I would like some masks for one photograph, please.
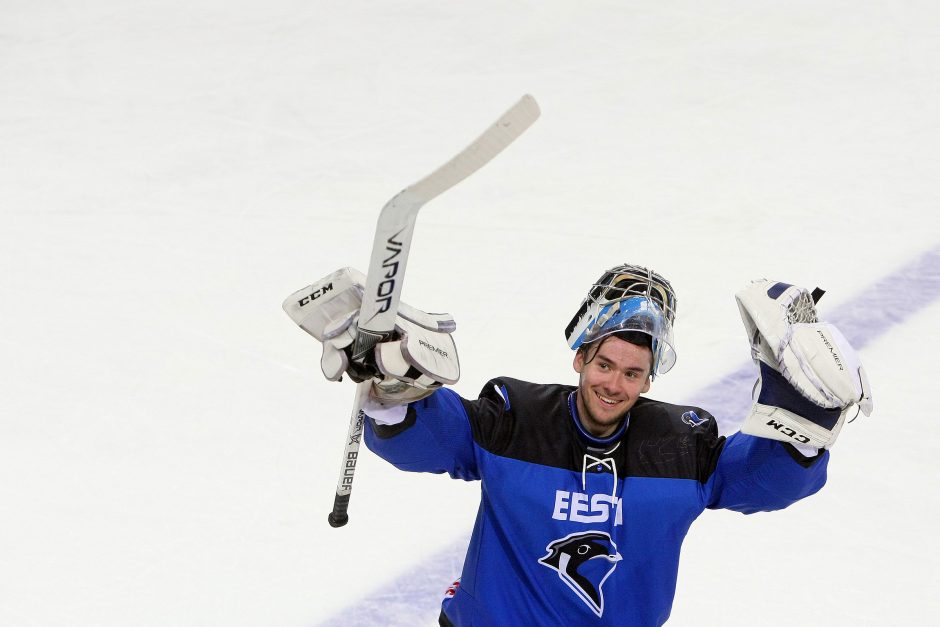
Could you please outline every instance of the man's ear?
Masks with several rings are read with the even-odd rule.
[[[644,393],[648,392],[651,386],[651,376],[648,376],[646,380],[645,384],[642,390],[641,389],[641,393]]]
[[[573,362],[573,367],[576,372],[580,374],[583,370],[584,366],[584,350],[577,350],[574,357]]]

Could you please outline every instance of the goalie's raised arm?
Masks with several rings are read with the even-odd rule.
[[[873,411],[871,393],[865,372],[853,347],[835,326],[818,320],[813,295],[806,289],[775,281],[759,280],[753,282],[737,293],[736,298],[752,349],[752,356],[759,366],[760,373],[753,406],[742,427],[744,433],[791,443],[829,449],[835,441],[850,409],[855,405],[867,416]]]
[[[338,270],[289,296],[283,303],[284,310],[302,329],[322,343],[321,371],[328,380],[339,381],[345,373],[356,383],[373,379],[371,397],[383,404],[390,405],[410,403],[425,397],[444,384],[455,384],[459,378],[459,360],[451,333],[455,330],[454,319],[448,314],[429,314],[403,303],[399,307],[392,339],[378,344],[363,356],[352,358],[352,350],[356,335],[365,277],[361,272],[349,267]]]

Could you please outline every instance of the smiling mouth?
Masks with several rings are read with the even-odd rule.
[[[622,402],[618,400],[612,399],[601,395],[595,392],[595,396],[599,399],[602,404],[607,407],[613,407]]]

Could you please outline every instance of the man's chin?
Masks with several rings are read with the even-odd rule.
[[[603,414],[599,415],[595,413],[589,414],[588,418],[589,426],[588,431],[597,437],[606,437],[597,435],[598,432],[606,432],[611,431],[619,425],[626,413],[627,412],[615,414]]]
[[[623,409],[626,405],[624,401],[613,407],[609,407],[605,405],[597,405],[592,413],[592,418],[596,420],[600,423],[610,424],[614,424],[620,421],[626,414],[629,408]]]
[[[578,408],[582,423],[586,430],[596,437],[607,437],[604,435],[596,435],[599,433],[604,433],[608,435],[618,426],[629,410],[628,406],[626,410],[620,411],[615,411],[603,405],[600,405],[601,401],[595,397],[592,401],[582,406],[580,403]]]

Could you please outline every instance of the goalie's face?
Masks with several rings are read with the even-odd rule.
[[[605,437],[613,433],[641,394],[649,391],[652,359],[650,348],[633,344],[617,337],[611,336],[598,341],[596,346],[590,345],[576,353],[573,366],[580,376],[576,403],[582,425],[588,432],[597,437]]]

